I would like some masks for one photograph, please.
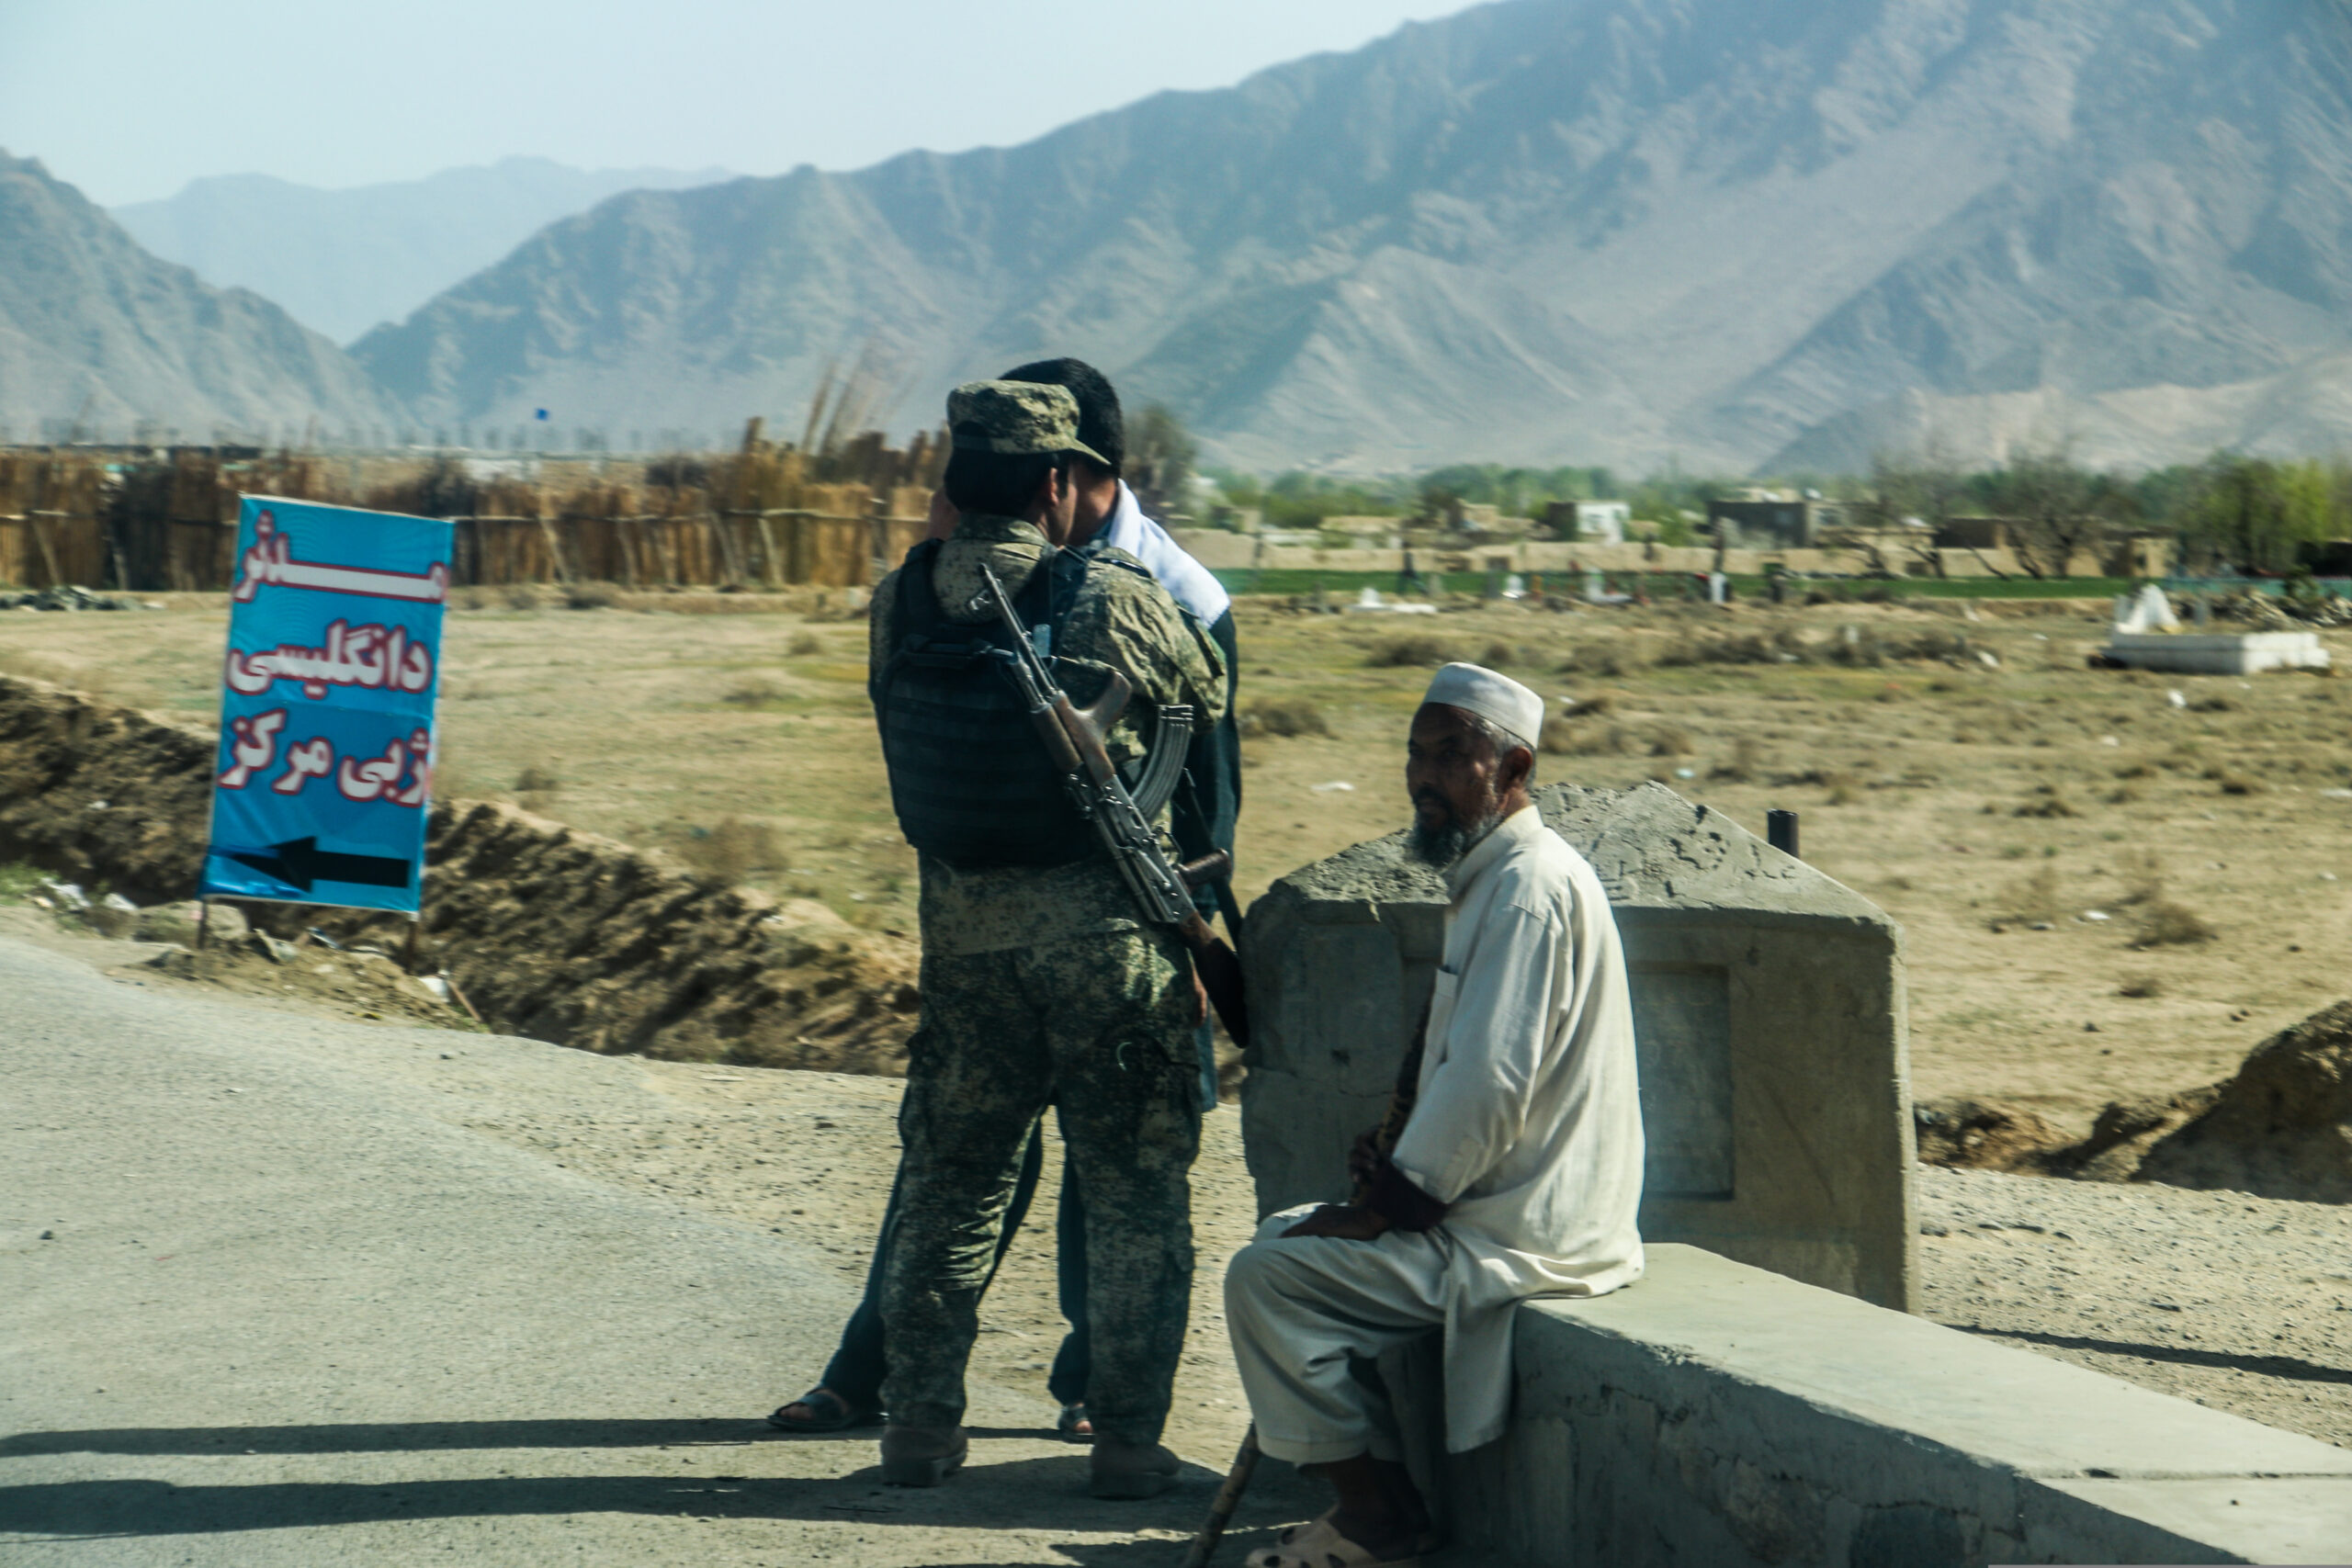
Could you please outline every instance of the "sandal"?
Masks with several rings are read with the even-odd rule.
[[[791,1434],[822,1434],[882,1424],[885,1415],[878,1409],[858,1410],[830,1390],[820,1386],[772,1413],[766,1419],[771,1427]],[[804,1406],[813,1413],[808,1416],[797,1417],[786,1415],[796,1404]]]
[[[1412,1556],[1380,1559],[1358,1543],[1340,1534],[1327,1515],[1306,1524],[1286,1528],[1277,1536],[1275,1546],[1253,1551],[1245,1559],[1245,1568],[1419,1568],[1421,1560],[1418,1547]]]
[[[1085,1404],[1082,1401],[1063,1404],[1057,1416],[1056,1429],[1057,1434],[1069,1440],[1077,1442],[1092,1442],[1094,1434],[1087,1412]]]

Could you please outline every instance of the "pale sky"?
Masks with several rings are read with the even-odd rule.
[[[855,168],[915,146],[944,151],[1025,141],[1069,120],[1170,88],[1214,88],[1304,53],[1354,48],[1408,22],[1465,9],[1465,0],[0,0],[0,149],[33,158],[107,206],[165,197],[200,175],[257,172],[330,187],[417,177],[445,167],[532,152],[580,166],[710,166],[769,175],[808,162],[828,169]]]

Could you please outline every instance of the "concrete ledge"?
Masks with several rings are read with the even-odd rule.
[[[1532,1568],[1809,1564],[1954,1568],[1995,1562],[2340,1562],[2352,1561],[2352,1453],[1681,1246],[1656,1245],[1645,1280],[1608,1298],[1530,1303],[1518,1316],[1516,1409],[1509,1436],[1487,1448],[1445,1461],[1446,1509],[1458,1531]]]

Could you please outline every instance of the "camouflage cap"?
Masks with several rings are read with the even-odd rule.
[[[979,380],[959,386],[948,396],[947,415],[955,448],[1015,456],[1073,452],[1106,468],[1113,466],[1078,437],[1079,410],[1075,397],[1063,386],[1005,380]]]

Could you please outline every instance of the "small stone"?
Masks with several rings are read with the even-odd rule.
[[[88,909],[85,917],[89,925],[104,936],[119,939],[130,936],[138,923],[141,912],[138,906],[119,894],[109,893]]]
[[[53,1230],[45,1230],[40,1233],[39,1239],[46,1241],[57,1239]]]
[[[198,919],[201,907],[196,900],[187,900],[150,908],[140,911],[132,934],[138,941],[177,944],[191,948],[197,939]]]
[[[2086,1021],[2083,1027],[2086,1032],[2099,1032],[2099,1026],[2094,1021]]]
[[[295,961],[298,952],[294,944],[274,937],[266,932],[255,931],[250,932],[250,944],[264,956],[276,964],[285,964]]]

